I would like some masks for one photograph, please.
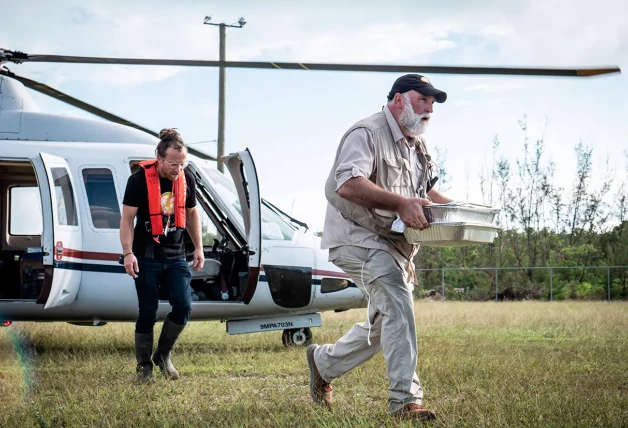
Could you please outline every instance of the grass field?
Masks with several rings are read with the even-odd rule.
[[[387,385],[384,361],[381,354],[334,383],[335,402],[332,411],[323,410],[310,402],[305,348],[286,349],[281,343],[281,332],[236,336],[226,335],[223,323],[191,323],[182,336],[173,358],[181,375],[180,381],[169,382],[160,377],[154,385],[135,385],[132,381],[134,374],[133,323],[115,323],[99,328],[81,327],[60,323],[17,323],[0,331],[0,426],[16,427],[47,426],[245,426],[250,427],[293,426],[412,426],[389,417],[386,409]],[[418,373],[425,391],[425,405],[436,410],[438,418],[428,426],[597,426],[628,426],[628,303],[559,302],[484,303],[420,301],[416,305],[419,351]],[[333,342],[365,315],[365,309],[335,314],[323,314],[324,327],[313,330],[316,343]]]

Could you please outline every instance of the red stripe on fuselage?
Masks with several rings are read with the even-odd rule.
[[[91,252],[79,250],[64,248],[63,251],[63,257],[69,257],[87,260],[112,261],[119,261],[120,254],[111,253],[95,252]]]
[[[343,272],[332,271],[320,270],[313,269],[312,271],[312,275],[315,276],[340,277],[338,278],[350,278],[348,277],[350,276]],[[260,271],[260,272],[264,272],[264,268],[262,264]]]
[[[110,261],[119,261],[120,254],[99,252],[93,252],[64,248],[63,251],[63,257],[69,257],[87,260]],[[344,278],[349,278],[349,276],[343,272],[320,270],[313,269],[312,274],[314,276],[320,276]],[[262,264],[260,272],[264,272],[264,268]]]
[[[348,277],[350,276],[343,272],[330,271],[320,270],[313,270],[311,275],[318,276],[338,277],[345,278],[350,278]]]

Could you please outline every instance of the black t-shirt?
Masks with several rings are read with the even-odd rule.
[[[131,175],[128,180],[123,201],[124,205],[138,208],[137,221],[134,232],[133,251],[136,257],[145,257],[145,250],[147,239],[153,241],[155,256],[162,255],[170,259],[185,256],[184,241],[184,231],[175,229],[174,208],[174,199],[172,195],[173,182],[169,179],[160,177],[161,202],[162,210],[170,214],[170,226],[166,236],[162,235],[158,238],[161,243],[154,242],[148,229],[150,229],[150,222],[148,206],[148,193],[144,168],[140,168],[137,172]],[[185,204],[186,208],[196,207],[195,186],[195,180],[191,172],[186,168],[185,173],[187,191]]]

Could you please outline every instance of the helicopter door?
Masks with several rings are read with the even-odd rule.
[[[39,156],[31,158],[37,176],[42,205],[43,229],[41,242],[43,251],[43,264],[48,272],[52,271],[52,279],[46,278],[50,282],[50,291],[44,309],[67,305],[73,302],[77,295],[81,278],[81,264],[66,259],[79,257],[82,251],[82,239],[75,188],[68,165],[63,158],[40,152]]]
[[[247,150],[221,157],[224,163],[232,176],[239,198],[248,247],[249,263],[249,271],[247,288],[242,299],[245,303],[249,303],[252,298],[256,288],[259,275],[261,261],[260,256],[262,238],[261,233],[261,202],[259,190],[258,179],[254,162],[248,148]]]

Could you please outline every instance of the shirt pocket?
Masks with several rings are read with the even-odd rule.
[[[390,188],[405,186],[409,185],[409,171],[403,159],[395,158],[383,158],[386,165],[387,174],[386,179],[386,183]]]

